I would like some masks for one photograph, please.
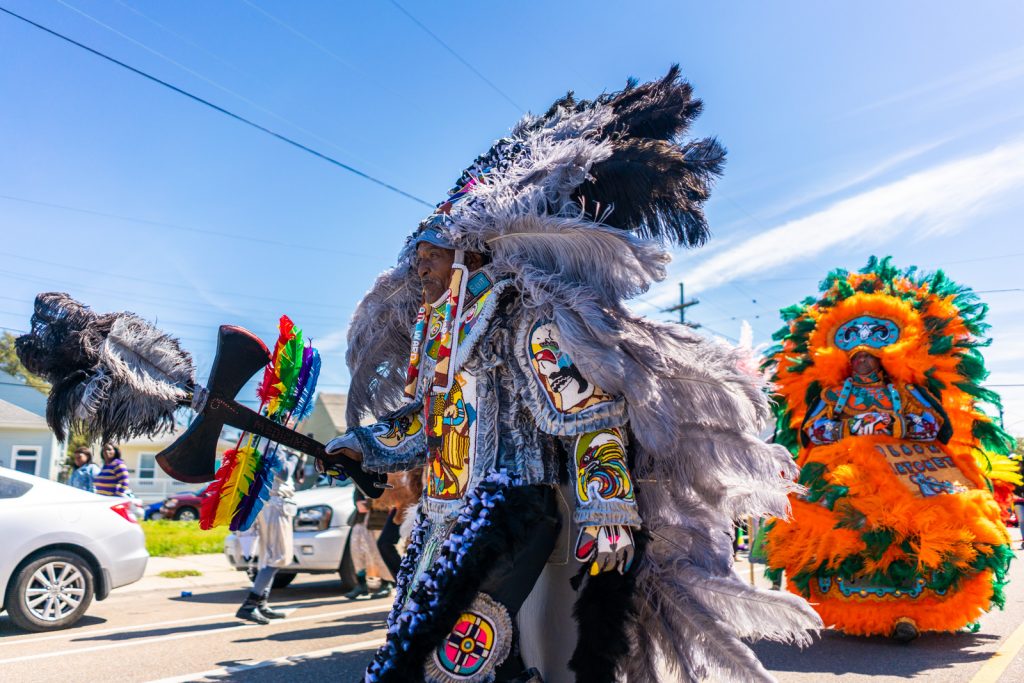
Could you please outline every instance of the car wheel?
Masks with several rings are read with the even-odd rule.
[[[341,583],[341,590],[346,592],[352,590],[358,583],[358,578],[352,560],[350,550],[350,546],[351,530],[345,545],[338,572]]]
[[[20,569],[11,584],[6,599],[6,606],[12,621],[23,630],[38,632],[67,628],[79,620],[91,603],[94,593],[94,577],[87,561],[74,552],[59,550],[46,553],[34,559]]]
[[[183,507],[175,512],[174,516],[174,520],[183,521],[194,521],[198,519],[198,511],[192,507]]]

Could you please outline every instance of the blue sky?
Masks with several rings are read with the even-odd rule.
[[[1024,195],[1024,45],[1020,36],[1024,7],[1013,2],[965,3],[644,3],[645,11],[617,2],[401,3],[405,9],[473,67],[469,68],[388,0],[363,2],[0,0],[7,7],[434,203],[470,161],[528,110],[542,110],[568,88],[584,96],[619,88],[628,76],[652,79],[678,61],[706,106],[694,134],[718,136],[729,149],[728,167],[707,208],[715,236],[707,248],[678,254],[669,279],[636,302],[636,310],[654,316],[677,299],[680,279],[702,301],[688,315],[719,334],[737,338],[741,321],[748,320],[759,343],[780,325],[776,310],[814,292],[818,280],[833,267],[860,268],[871,254],[892,254],[900,264],[939,269],[987,294],[995,341],[988,354],[993,385],[1024,384],[1024,242],[1018,234]],[[203,374],[212,360],[216,325],[241,323],[270,340],[277,316],[285,312],[317,340],[325,355],[324,390],[344,389],[344,335],[354,305],[427,209],[10,18],[0,16],[0,327],[25,330],[36,291],[64,289],[99,310],[134,310],[183,338]],[[1024,387],[1003,387],[1008,429],[1024,435]]]

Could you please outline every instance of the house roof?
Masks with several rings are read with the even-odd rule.
[[[9,402],[0,399],[0,428],[16,428],[48,431],[49,429],[44,418]]]

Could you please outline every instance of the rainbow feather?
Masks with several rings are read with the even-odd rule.
[[[269,402],[268,413],[273,419],[284,422],[294,407],[296,398],[295,393],[296,385],[300,375],[304,356],[304,345],[302,333],[300,329],[293,327],[291,338],[282,346],[276,356],[274,363],[274,373],[278,382],[273,386],[277,391],[275,397]]]
[[[266,367],[262,381],[257,390],[257,396],[265,407],[275,401],[280,396],[280,378],[277,374],[280,356],[284,348],[295,336],[295,325],[288,316],[282,315],[279,321],[279,336],[274,349],[270,364]]]
[[[293,418],[298,422],[308,418],[314,409],[314,395],[321,368],[321,359],[317,350],[311,347],[307,347],[308,363],[304,358],[303,370],[297,390],[298,396],[293,414]]]
[[[222,464],[217,473],[214,481],[207,490],[200,512],[200,527],[204,529],[230,524],[233,514],[245,496],[249,493],[261,460],[261,454],[252,444],[241,448],[230,450],[225,453]]]
[[[201,505],[200,526],[204,529],[226,525],[232,530],[245,530],[250,528],[268,500],[274,477],[283,465],[275,444],[267,444],[262,454],[257,448],[260,438],[249,434],[245,446],[227,451]],[[261,402],[261,412],[277,423],[283,424],[307,418],[313,409],[313,398],[321,368],[319,352],[305,342],[302,331],[285,315],[279,320],[279,334],[270,362],[265,369],[257,394]]]
[[[220,500],[220,493],[225,481],[227,480],[234,468],[237,460],[237,449],[229,449],[223,454],[220,466],[217,471],[214,481],[207,487],[200,506],[200,528],[206,530],[214,527],[217,510]]]
[[[283,464],[277,452],[277,446],[273,445],[263,456],[247,493],[239,503],[232,516],[229,528],[233,531],[244,531],[250,528],[268,500],[274,477]]]

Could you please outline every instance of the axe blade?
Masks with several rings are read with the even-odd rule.
[[[156,456],[156,460],[165,472],[176,479],[190,483],[203,483],[214,479],[219,437],[225,424],[224,420],[208,414],[201,408],[188,429],[167,448]],[[210,375],[208,390],[211,395],[222,396],[232,400],[243,386],[259,371],[271,362],[271,354],[263,342],[257,337],[243,328],[224,324],[219,329],[217,350]]]
[[[155,458],[164,471],[176,479],[190,483],[212,482],[216,475],[217,444],[223,427],[229,425],[323,460],[338,464],[368,498],[378,498],[387,486],[387,475],[365,472],[358,463],[342,456],[328,457],[322,444],[237,403],[235,396],[251,377],[271,362],[270,352],[260,339],[243,328],[225,325],[220,327],[217,350],[210,376],[207,399],[197,408],[198,413],[187,430]]]

